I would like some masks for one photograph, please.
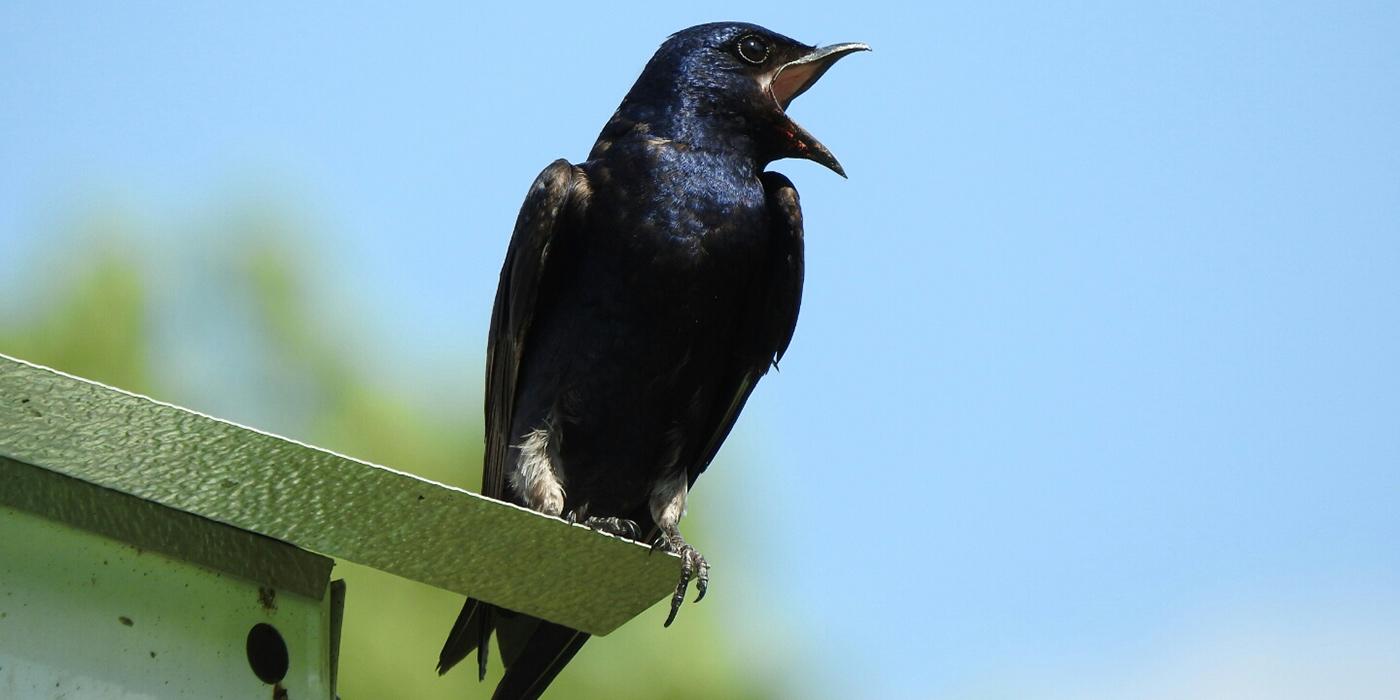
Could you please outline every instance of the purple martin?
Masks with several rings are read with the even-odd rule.
[[[813,47],[749,23],[710,23],[682,30],[664,41],[604,128],[584,163],[553,162],[535,180],[522,204],[501,272],[488,340],[483,494],[675,552],[684,562],[666,623],[671,625],[693,577],[699,601],[709,584],[709,565],[678,529],[689,491],[717,453],[756,384],[787,350],[797,320],[803,281],[803,223],[797,192],[787,177],[764,168],[782,157],[810,159],[844,176],[843,169],[828,149],[786,115],[787,106],[841,58],[869,48],[860,42]],[[440,674],[476,650],[480,676],[486,675],[489,638],[494,631],[506,670],[494,699],[537,698],[585,642],[588,634],[469,598],[439,655]]]

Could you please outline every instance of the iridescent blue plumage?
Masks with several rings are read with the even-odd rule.
[[[866,47],[856,43],[816,49],[751,24],[717,23],[693,27],[671,36],[655,54],[604,129],[586,161],[576,166],[559,160],[544,171],[526,197],[502,269],[489,340],[483,493],[620,534],[655,537],[658,545],[681,555],[684,571],[672,602],[671,622],[693,575],[702,598],[708,582],[708,564],[681,536],[678,525],[689,489],[717,452],[756,383],[786,350],[796,322],[802,287],[802,221],[795,190],[785,177],[763,170],[773,159],[805,157],[842,172],[832,154],[785,115],[785,107],[840,57]],[[588,637],[582,633],[469,599],[443,650],[438,669],[443,672],[475,649],[484,675],[488,638],[495,631],[507,670],[495,698],[537,697]]]

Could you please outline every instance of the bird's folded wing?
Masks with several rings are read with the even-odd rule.
[[[520,210],[502,269],[489,332],[484,414],[486,427],[482,493],[489,497],[506,500],[506,458],[512,437],[510,431],[520,365],[531,325],[548,270],[549,252],[568,231],[571,211],[578,209],[575,193],[585,176],[566,160],[560,159],[545,168],[533,183]]]

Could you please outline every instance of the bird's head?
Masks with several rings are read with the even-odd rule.
[[[786,110],[794,98],[807,90],[841,57],[870,48],[863,43],[844,43],[819,48],[801,43],[754,24],[727,22],[698,25],[681,31],[668,38],[652,58],[618,110],[618,118],[629,124],[645,124],[653,135],[698,146],[717,143],[723,147],[747,149],[760,166],[777,159],[792,157],[815,161],[844,176],[843,168],[829,150],[787,116]]]

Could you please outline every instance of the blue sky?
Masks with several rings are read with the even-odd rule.
[[[737,520],[725,537],[758,549],[715,571],[739,570],[805,641],[796,650],[811,688],[872,697],[1310,697],[1395,697],[1400,684],[1400,190],[1400,7],[1392,3],[948,3],[924,6],[819,3],[714,3],[701,12],[679,2],[638,11],[587,3],[470,8],[450,2],[388,11],[328,4],[204,7],[8,4],[0,8],[0,249],[0,272],[10,279],[50,243],[35,236],[74,202],[120,202],[159,222],[203,216],[214,203],[247,198],[291,202],[319,233],[311,246],[325,264],[321,297],[372,311],[364,360],[391,373],[478,363],[497,269],[519,201],[534,174],[557,156],[579,160],[656,45],[671,31],[703,21],[743,18],[809,42],[867,41],[876,51],[845,59],[790,110],[843,161],[849,181],[804,162],[777,163],[803,193],[809,268],[801,322],[782,370],[761,386],[723,459],[699,484],[691,510],[707,509],[707,482]],[[765,618],[738,617],[737,629],[761,637]],[[724,563],[725,541],[700,546]]]

